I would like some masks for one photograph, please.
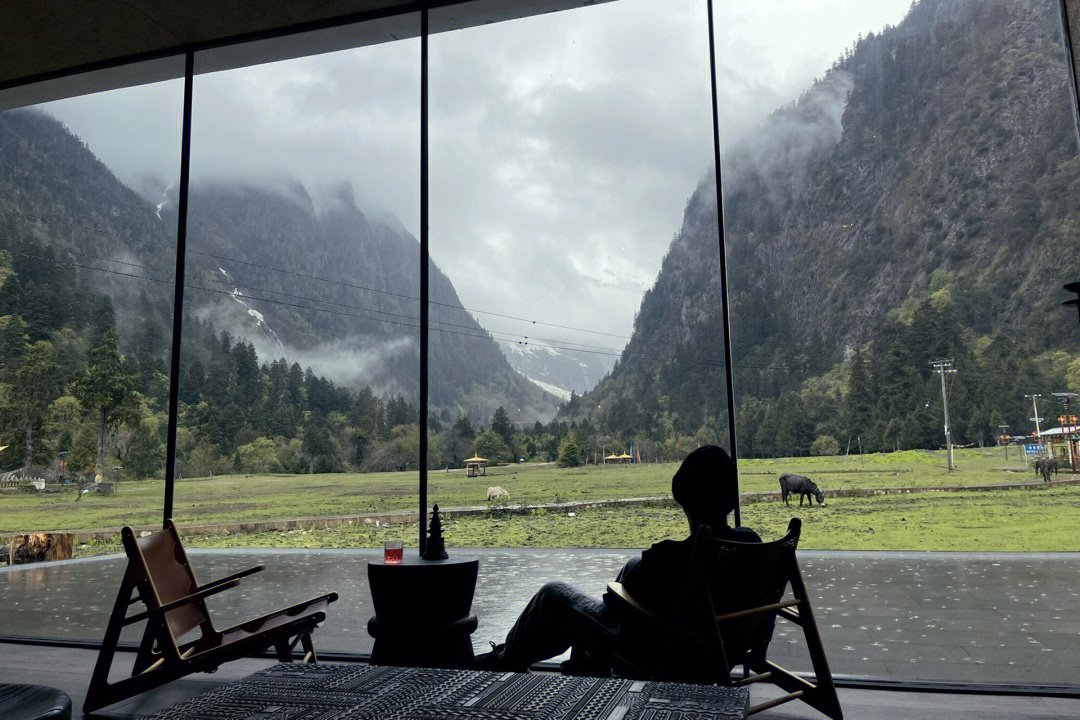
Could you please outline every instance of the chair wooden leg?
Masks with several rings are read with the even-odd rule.
[[[292,662],[292,651],[288,639],[284,637],[274,642],[274,646],[277,658],[280,663]]]
[[[160,649],[158,653],[154,653],[155,640],[156,634],[152,632],[151,623],[148,622],[140,643],[140,646],[135,659],[132,671],[132,675],[137,675],[153,665],[160,656]]]
[[[799,600],[798,613],[804,633],[816,680],[816,686],[805,701],[834,720],[842,720],[842,710],[819,632],[797,562],[793,562],[789,578],[794,597]]]
[[[301,643],[305,653],[303,657],[303,662],[307,663],[316,664],[318,661],[311,637],[311,633],[310,631],[303,634],[301,638]]]
[[[125,572],[106,630],[87,692],[83,708],[84,713],[89,713],[113,703],[121,698],[115,696],[110,690],[108,678],[112,665],[123,624],[135,587],[134,583],[129,572]]]

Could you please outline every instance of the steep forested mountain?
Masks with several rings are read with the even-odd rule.
[[[325,199],[319,213],[303,185],[282,181],[280,188],[223,186],[193,187],[188,240],[191,309],[198,315],[254,343],[262,360],[298,360],[342,385],[371,386],[378,394],[397,393],[416,403],[419,250],[417,241],[403,229],[368,220],[355,206],[351,188],[342,186]],[[129,260],[126,269],[170,279],[176,222],[173,202],[150,205],[120,183],[89,151],[51,119],[28,111],[4,114],[0,161],[7,176],[0,201],[12,228],[32,228],[42,243],[58,251],[78,250],[86,259]],[[432,362],[440,371],[432,376],[432,405],[458,413],[477,409],[477,397],[508,407],[518,420],[547,419],[554,410],[555,400],[515,374],[484,330],[462,307],[451,282],[433,265],[430,278],[433,306]],[[172,293],[150,281],[137,282],[127,276],[84,272],[98,290],[117,297],[144,294],[161,299]],[[124,312],[128,304],[121,303],[121,324],[144,314]],[[124,263],[108,262],[105,267],[124,270]]]
[[[378,395],[399,394],[416,403],[418,390],[419,244],[404,228],[368,219],[356,206],[351,186],[340,186],[315,200],[296,182],[275,189],[221,186],[194,188],[190,202],[189,256],[193,283],[202,287],[190,295],[197,314],[252,340],[261,359],[294,359],[341,384],[371,387]],[[556,399],[516,373],[479,323],[463,308],[453,285],[434,263],[429,274],[431,301],[430,403],[435,411],[447,410],[454,417],[464,413],[477,423],[488,420],[481,408],[507,407],[515,421],[547,420],[554,414]]]
[[[338,188],[317,207],[304,188],[294,183],[276,187],[196,187],[191,196],[181,388],[181,458],[190,472],[415,468],[418,440],[416,424],[419,246],[402,228],[368,219],[355,206],[350,188]],[[32,110],[0,113],[0,445],[11,445],[0,460],[0,469],[49,465],[64,453],[73,471],[92,472],[118,463],[138,477],[160,472],[167,401],[176,218],[173,202],[149,202],[118,181],[87,147],[52,118]],[[508,421],[548,419],[558,401],[513,370],[486,331],[462,307],[453,286],[437,267],[431,266],[432,321],[430,398],[435,420],[430,462],[456,461],[470,450],[471,429],[461,438],[440,422],[463,417],[485,424],[495,407],[505,405]]]
[[[832,449],[857,440],[874,449],[938,446],[941,442],[941,392],[927,362],[937,356],[954,357],[958,373],[950,378],[955,436],[959,442],[989,442],[1003,422],[1017,435],[1028,430],[1031,406],[1022,395],[1077,386],[1075,318],[1060,310],[1061,283],[1080,278],[1080,211],[1075,201],[1080,187],[1080,164],[1057,3],[1046,0],[918,0],[900,24],[859,40],[802,97],[772,114],[752,138],[724,152],[723,177],[740,450],[754,455],[810,451],[816,438]],[[721,298],[715,240],[716,196],[711,174],[689,198],[682,227],[652,288],[644,297],[632,338],[611,376],[575,406],[564,408],[564,417],[589,417],[607,432],[661,442],[725,430]]]

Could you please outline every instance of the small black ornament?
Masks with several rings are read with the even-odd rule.
[[[424,553],[422,557],[425,560],[440,560],[449,558],[446,552],[438,506],[434,504],[429,527],[429,532]]]

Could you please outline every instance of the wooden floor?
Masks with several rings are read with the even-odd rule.
[[[1017,720],[1080,717],[1080,699],[1071,699],[962,695],[936,693],[841,690],[841,700],[845,715],[850,720],[904,719],[923,720],[969,719],[978,720]],[[0,681],[10,683],[30,683],[48,685],[64,690],[72,697],[75,709],[74,720],[83,718],[80,707],[97,653],[87,650],[7,644],[0,643]],[[217,673],[192,676],[94,715],[95,718],[134,718],[149,714],[271,665],[273,660],[241,660],[223,667]],[[788,718],[822,718],[820,714],[797,702],[759,714],[757,718],[777,720]],[[772,696],[771,688],[754,686],[753,703]],[[131,659],[130,654],[119,654],[118,660]]]

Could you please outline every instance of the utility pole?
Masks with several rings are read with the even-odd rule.
[[[952,367],[953,359],[937,359],[929,363],[935,372],[939,373],[941,380],[941,388],[943,403],[944,425],[944,431],[947,449],[947,455],[948,469],[951,473],[954,469],[953,454],[953,447],[949,417],[948,408],[947,394],[945,382],[945,375],[958,372]]]
[[[1062,437],[1065,442],[1068,462],[1073,473],[1077,472],[1077,458],[1074,449],[1074,440],[1076,421],[1076,416],[1070,415],[1071,404],[1072,398],[1077,397],[1078,393],[1073,392],[1050,393],[1058,398],[1062,405],[1064,414],[1058,418],[1060,427],[1062,432]]]
[[[1041,418],[1039,416],[1037,406],[1037,398],[1041,397],[1041,394],[1029,394],[1024,397],[1031,399],[1033,406],[1033,411],[1034,411],[1032,419],[1035,425],[1036,435],[1036,441],[1040,444],[1042,444],[1040,422]]]

